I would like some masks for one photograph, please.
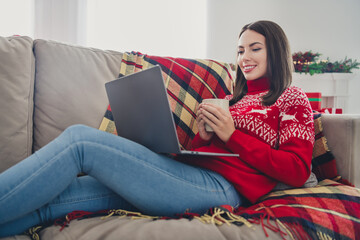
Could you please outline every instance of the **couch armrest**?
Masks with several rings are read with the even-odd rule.
[[[323,114],[322,117],[323,131],[328,141],[328,145],[330,149],[334,155],[337,161],[337,166],[339,175],[353,183],[356,187],[360,187],[360,118],[360,114],[338,114],[340,115]]]

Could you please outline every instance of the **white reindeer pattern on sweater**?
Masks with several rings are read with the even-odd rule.
[[[265,95],[267,91],[251,95],[251,94],[245,96],[238,102],[232,106],[230,108],[236,127],[244,130],[259,137],[265,142],[269,143],[273,148],[277,148],[289,139],[294,137],[314,143],[313,121],[309,106],[309,102],[304,92],[300,89],[296,87],[288,87],[273,105],[269,106],[263,106],[261,103],[261,96]],[[227,100],[231,98],[231,96],[227,96]]]

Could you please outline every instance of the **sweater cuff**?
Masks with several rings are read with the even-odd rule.
[[[239,148],[239,143],[238,145],[237,140],[241,139],[245,140],[247,137],[247,135],[239,130],[236,129],[230,137],[226,144],[226,146],[230,151],[235,153],[237,152],[236,149],[238,150]]]
[[[210,141],[206,141],[201,138],[199,134],[196,134],[192,142],[191,147],[193,149],[200,148],[200,147],[208,145]]]

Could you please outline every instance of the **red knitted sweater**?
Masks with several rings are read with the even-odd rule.
[[[267,93],[270,84],[266,78],[246,82],[248,84],[248,94],[229,108],[235,124],[236,130],[226,144],[215,135],[209,142],[203,141],[197,134],[193,140],[193,148],[200,151],[227,152],[238,153],[240,157],[197,157],[180,160],[190,164],[206,168],[219,173],[232,183],[242,196],[246,197],[250,202],[254,203],[261,197],[271,191],[279,181],[295,187],[300,187],[305,183],[311,172],[310,168],[314,141],[314,129],[312,111],[308,99],[303,91],[296,87],[288,87],[273,105],[266,107],[262,105],[260,97]],[[230,94],[226,99],[232,99]]]

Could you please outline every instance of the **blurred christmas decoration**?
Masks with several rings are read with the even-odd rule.
[[[314,53],[310,51],[305,52],[299,52],[293,53],[292,57],[294,64],[295,72],[304,73],[308,73],[311,75],[316,74],[337,72],[342,73],[352,73],[351,70],[355,69],[359,69],[360,62],[359,64],[356,60],[346,58],[343,60],[332,62],[329,61],[329,59],[325,60],[319,60],[320,53]]]

